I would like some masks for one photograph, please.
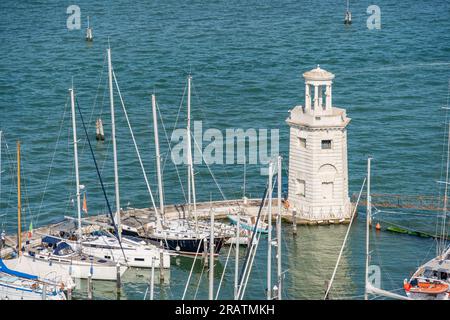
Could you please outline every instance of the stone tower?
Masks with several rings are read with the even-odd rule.
[[[332,84],[335,75],[318,67],[303,74],[305,81],[305,101],[304,106],[296,106],[290,112],[290,117],[286,120],[290,128],[289,175],[289,208],[296,211],[296,215],[299,219],[320,222],[348,219],[352,213],[348,190],[347,140],[346,127],[350,121],[344,109],[332,106]]]

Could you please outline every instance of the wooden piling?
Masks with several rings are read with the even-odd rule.
[[[150,281],[150,300],[153,300],[154,298],[154,273],[155,269],[154,262],[154,258],[152,258],[151,276]]]
[[[117,263],[116,268],[116,289],[117,299],[120,300],[121,288],[121,278],[120,267],[120,263]]]
[[[329,284],[329,280],[325,280],[324,285],[324,289],[325,295],[328,291],[328,293],[325,298],[327,300],[331,300],[330,293],[328,290]]]
[[[67,293],[67,300],[72,300],[72,289],[70,288],[68,288]]]
[[[42,289],[42,300],[47,300],[47,287],[46,283],[44,283]]]
[[[163,245],[161,241],[160,244],[160,283],[163,283],[164,281],[164,254]]]
[[[92,275],[90,274],[87,279],[87,286],[88,300],[92,300],[93,299],[92,280]]]
[[[203,240],[203,250],[204,248],[203,252],[204,266],[206,268],[208,268],[208,251],[206,238],[204,239]]]

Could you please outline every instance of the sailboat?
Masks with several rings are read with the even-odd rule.
[[[450,245],[446,245],[447,233],[446,227],[447,223],[446,219],[448,212],[447,208],[448,204],[448,193],[450,161],[450,125],[449,123],[447,142],[446,178],[444,183],[444,192],[441,236],[437,246],[438,255],[418,268],[409,280],[404,279],[404,289],[407,295],[413,299],[418,300],[450,300]]]
[[[42,238],[40,246],[29,248],[23,252],[23,256],[28,259],[28,263],[33,263],[35,267],[43,272],[47,270],[50,272],[55,268],[61,268],[67,271],[72,277],[86,279],[90,277],[94,280],[116,280],[118,270],[121,276],[126,270],[127,266],[118,264],[109,259],[96,257],[87,253],[83,252],[80,241],[74,243],[62,238],[56,236],[48,235]],[[75,95],[73,87],[70,90],[72,115],[73,137],[75,165],[76,187],[78,222],[78,239],[81,239],[83,233],[81,223],[81,203],[79,173],[78,162],[78,146],[75,111]]]
[[[88,234],[81,234],[75,235],[76,240],[67,240],[66,242],[75,246],[79,244],[84,252],[89,255],[102,259],[109,259],[113,261],[130,267],[151,268],[153,264],[166,268],[170,268],[170,254],[152,244],[148,244],[128,238],[122,236],[122,230],[120,212],[120,204],[119,183],[117,153],[115,117],[113,90],[113,73],[111,57],[111,48],[107,49],[111,115],[113,152],[114,154],[114,177],[116,210],[113,224],[114,223],[117,231],[114,235],[106,231],[98,231]]]
[[[4,269],[13,270],[20,273],[27,274],[31,274],[45,281],[50,281],[49,277],[53,277],[52,281],[59,283],[60,287],[66,289],[71,289],[75,288],[75,284],[70,274],[66,270],[59,268],[43,267],[43,268],[24,257],[22,253],[22,239],[21,216],[21,180],[20,171],[21,167],[20,156],[20,142],[17,142],[17,197],[18,213],[17,217],[18,227],[17,238],[18,242],[17,246],[18,250],[18,256],[10,259],[2,260],[1,263]]]
[[[166,250],[188,256],[196,255],[199,253],[207,253],[208,244],[209,227],[199,227],[199,222],[197,218],[195,183],[193,165],[191,141],[191,84],[192,78],[189,74],[188,79],[187,114],[187,125],[186,129],[187,139],[187,156],[188,196],[188,201],[187,205],[189,217],[194,216],[194,223],[186,219],[182,219],[161,221],[162,219],[155,206],[156,220],[146,223],[144,228],[137,225],[130,219],[123,224],[123,234],[144,239],[150,243],[162,245]],[[156,116],[156,103],[155,98],[152,98],[152,107],[153,109],[156,151],[157,155],[156,160],[160,163]],[[228,238],[216,232],[214,239],[214,255],[218,255],[222,246]],[[158,169],[158,183],[160,194],[161,213],[164,209],[163,202],[161,173]],[[157,169],[160,167],[157,162]]]
[[[58,282],[46,280],[41,280],[38,276],[9,269],[4,263],[2,259],[0,259],[0,300],[67,300],[63,289]]]
[[[369,278],[369,263],[371,259],[370,244],[370,228],[372,221],[372,214],[371,191],[371,162],[372,158],[370,156],[367,161],[367,191],[366,224],[366,235],[365,270],[364,297],[365,300],[368,300],[369,294],[387,297],[388,298],[400,300],[410,300],[409,296],[404,296],[393,292],[376,287]],[[327,291],[328,294],[328,291],[331,286],[331,284]]]

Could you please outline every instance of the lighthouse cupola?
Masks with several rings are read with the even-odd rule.
[[[305,111],[317,115],[327,115],[332,114],[332,81],[335,75],[323,69],[322,70],[318,64],[317,68],[304,73],[303,76],[305,80]]]

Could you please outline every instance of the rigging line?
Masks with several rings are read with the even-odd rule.
[[[121,93],[116,77],[114,70],[113,72],[113,76],[119,96],[124,114],[129,128],[135,149],[142,171],[147,188],[147,189],[149,193],[155,214],[157,218],[157,223],[160,224],[161,222],[161,217],[157,208],[155,202],[151,188],[147,178],[147,175],[143,164],[137,144],[135,138],[129,119]]]
[[[197,260],[197,258],[200,248],[203,243],[203,239],[200,239],[196,254],[194,258],[194,260],[192,264],[190,272],[188,277],[187,282],[184,289],[183,295],[181,300],[184,300],[187,290],[188,287],[190,282],[194,267]]]
[[[68,158],[67,162],[70,162],[71,173],[70,174],[70,178],[65,182],[65,186],[67,190],[67,194],[68,198],[66,206],[66,212],[70,212],[74,207],[75,206],[74,201],[74,193],[72,193],[72,190],[76,190],[75,185],[76,184],[75,179],[75,166],[74,164],[75,160],[73,156],[74,155],[70,156],[71,155],[73,151],[69,150],[72,148],[70,148],[73,143],[71,138],[72,134],[71,131],[72,131],[70,127],[66,128],[68,129],[67,142],[66,157]],[[69,206],[72,205],[71,207]]]
[[[230,248],[228,251],[228,254],[226,260],[222,274],[217,290],[215,300],[218,300],[219,293],[221,289],[222,284],[226,270],[228,263],[231,251],[233,250],[231,250],[233,246],[231,243]],[[239,244],[239,236],[238,234],[237,244],[236,242],[236,248]]]
[[[204,157],[203,153],[198,144],[193,134],[191,132],[191,135],[195,144],[200,152],[202,156],[202,160],[203,159],[205,164],[213,179],[216,185],[224,200],[228,200],[222,191],[222,190],[215,177],[210,168],[210,167],[207,162],[204,158]]]
[[[187,79],[186,82],[184,89],[183,95],[182,95],[178,111],[175,121],[172,131],[172,132],[176,129],[181,111],[181,109],[183,105],[183,103],[187,88]],[[162,172],[164,172],[165,165],[168,157],[168,155],[167,153],[163,163],[162,168]],[[169,144],[170,147],[170,142],[168,142]],[[162,116],[161,119],[162,121]]]
[[[28,191],[29,187],[28,186],[28,181],[24,178],[22,177],[27,177],[27,172],[24,171],[25,166],[23,166],[23,164],[27,163],[28,162],[26,156],[25,158],[21,157],[24,161],[21,167],[22,176],[21,180],[23,185],[24,194],[25,202],[24,200],[25,205],[22,208],[22,212],[24,212],[23,221],[25,226],[26,225],[28,224],[28,219],[32,220],[31,219],[31,211],[29,198]],[[24,214],[28,211],[28,215]]]
[[[253,248],[255,235],[256,233],[259,220],[264,204],[267,195],[268,187],[268,183],[266,183],[266,184],[263,195],[258,212],[257,220],[256,220],[254,229],[253,230],[251,240],[249,243],[250,244],[247,248],[246,253],[244,260],[244,262],[239,275],[239,279],[238,283],[240,284],[239,287],[239,293],[240,291],[245,270],[246,270],[250,252],[252,248]]]
[[[196,300],[198,292],[199,287],[201,282],[202,277],[204,273],[205,268],[203,265],[201,273],[199,277],[196,289],[193,300]]]
[[[340,250],[336,264],[333,271],[332,276],[328,285],[324,298],[324,300],[327,299],[330,290],[336,274],[342,255],[346,244],[351,227],[353,222],[356,215],[358,204],[360,200],[366,181],[366,177],[365,177],[362,184],[353,212],[347,231],[344,238],[343,243]]]
[[[2,135],[3,133],[0,129],[0,212],[1,210],[1,205],[2,203],[1,198],[2,192],[1,194],[2,178]]]
[[[446,211],[447,207],[447,203],[445,203],[444,204],[443,218],[442,225],[441,233],[442,235],[442,239],[440,247],[441,252],[439,253],[443,254],[446,246],[445,244],[446,232],[446,219],[447,213]],[[447,140],[448,147],[447,148],[447,155],[446,174],[446,180],[448,183],[449,174],[450,150],[450,131],[449,133]],[[447,101],[447,108],[449,107],[450,91],[450,80],[448,84]],[[447,189],[448,185],[446,183],[445,188],[446,192],[444,200],[446,202],[447,198]],[[449,122],[448,127],[449,132],[450,130],[450,124]]]
[[[249,265],[251,266],[245,275],[245,278],[244,283],[240,285],[238,296],[242,300],[244,297],[250,275],[252,271],[252,268],[254,261],[258,248],[260,239],[262,234],[258,232],[256,241],[254,245],[254,249],[251,256]],[[274,190],[274,186],[276,182],[275,178],[272,185],[272,191]],[[268,204],[268,198],[267,196],[264,202],[265,205]],[[262,221],[265,217],[266,216],[267,210],[266,211],[263,215]],[[258,221],[257,219],[256,226],[258,225]],[[258,262],[256,262],[257,267],[258,266]]]
[[[8,163],[9,175],[8,179],[11,184],[9,191],[7,203],[7,206],[12,208],[16,208],[16,205],[10,205],[11,200],[16,189],[16,180],[15,178],[17,169],[16,168],[16,163],[15,159],[12,154],[8,144],[6,138],[3,134],[3,139],[6,149],[6,155],[8,159]]]
[[[92,108],[88,121],[88,127],[87,129],[89,133],[91,130],[92,124],[92,120],[94,113],[97,100],[98,94],[101,84],[105,67],[106,62],[107,54],[105,53],[100,75],[93,104]],[[86,145],[86,142],[84,142],[82,149],[80,153],[81,157],[84,154]],[[104,90],[104,94],[103,97],[104,97],[106,90]]]
[[[441,157],[440,176],[440,180],[443,180],[444,170],[445,155],[445,151],[447,132],[450,128],[446,125],[449,124],[448,119],[448,108],[445,108],[445,123],[443,133],[442,144]],[[438,216],[436,217],[435,230],[435,234],[438,234],[440,217]],[[438,188],[439,196],[439,200],[441,203],[442,199],[442,189],[443,187],[440,183]],[[436,255],[439,255],[439,240],[435,238],[436,246]],[[447,106],[448,107],[448,100],[447,102]]]
[[[81,109],[76,98],[75,100],[76,100],[77,107],[81,120],[84,131],[88,144],[92,158],[94,162],[98,178],[99,178],[106,203],[108,207],[108,212],[112,220],[112,224],[116,233],[116,238],[118,239],[121,250],[124,258],[125,264],[129,265],[128,264],[126,257],[119,234],[118,227],[114,219],[114,218],[108,198],[103,183],[101,176],[94,153],[92,147],[90,140],[85,124],[81,110]]]
[[[165,127],[162,115],[160,111],[158,103],[156,101],[156,106],[158,111],[159,117],[161,121],[161,125],[162,125],[166,140],[167,141],[170,154],[172,153],[172,148],[167,134],[166,127]],[[185,201],[187,204],[187,199],[183,184],[181,180],[181,179],[177,165],[174,164],[174,165],[177,175],[182,191]],[[162,172],[164,172],[164,167],[163,165]]]
[[[200,106],[202,103],[202,99],[201,101],[200,96],[198,93],[196,89],[195,83],[192,80],[192,87],[194,95],[196,98]],[[223,170],[223,171],[226,177],[226,180],[232,180],[229,175],[226,169]],[[205,120],[202,121],[204,121],[208,118],[205,113],[204,113],[202,108],[197,108],[201,111],[200,112]],[[206,121],[205,124],[207,124]],[[244,151],[245,153],[245,150]]]
[[[38,225],[41,211],[46,193],[52,170],[57,150],[62,133],[62,131],[66,115],[68,105],[69,97],[67,97],[61,121],[57,140],[54,149],[52,157],[50,164],[50,166],[45,184],[43,193],[41,199],[40,204],[37,215],[35,220],[35,224]]]

